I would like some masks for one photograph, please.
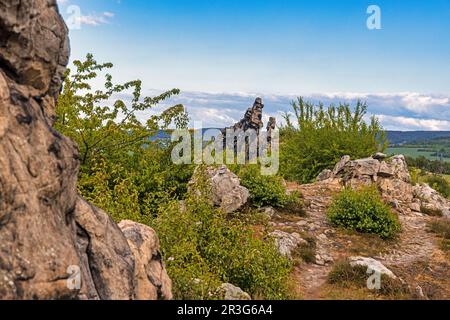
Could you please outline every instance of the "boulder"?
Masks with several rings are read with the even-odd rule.
[[[350,156],[346,155],[341,158],[341,159],[335,166],[332,172],[334,176],[340,173],[341,171],[350,160],[351,159]]]
[[[251,300],[251,298],[249,294],[245,292],[240,288],[233,285],[229,283],[224,283],[219,287],[220,294],[224,299],[225,300],[231,301],[236,300]]]
[[[75,218],[78,230],[78,240],[87,243],[80,252],[81,257],[87,263],[93,283],[96,289],[95,295],[104,300],[128,300],[133,298],[134,282],[135,259],[124,235],[116,224],[109,215],[89,203],[82,198],[78,198],[75,210]],[[89,299],[94,298],[90,293],[85,296]],[[90,279],[85,279],[85,281],[90,281]]]
[[[285,256],[290,259],[292,259],[292,253],[299,245],[304,244],[308,244],[307,240],[302,239],[298,233],[289,233],[279,230],[277,230],[269,234],[271,236],[275,239],[275,243],[281,255]]]
[[[0,1],[0,299],[133,299],[135,295],[135,269],[150,252],[144,252],[142,257],[135,255],[122,231],[106,213],[90,204],[78,195],[76,186],[79,166],[78,148],[71,140],[61,135],[52,128],[55,117],[55,106],[69,58],[68,31],[58,11],[56,0]]]
[[[420,203],[420,208],[432,212],[441,213],[445,217],[450,218],[450,201],[442,196],[435,190],[426,184],[421,184],[414,186],[413,191],[414,196]]]
[[[206,167],[205,173],[208,181],[211,185],[211,200],[214,205],[220,207],[225,213],[231,213],[243,207],[247,203],[250,193],[245,187],[241,186],[239,177],[229,170],[224,164],[218,167]],[[191,188],[197,181],[196,175],[198,174],[197,169],[189,184]]]
[[[380,169],[380,163],[378,160],[370,158],[365,158],[367,159],[360,159],[352,161],[351,161],[345,165],[344,169],[348,172],[350,172],[352,177],[374,176],[378,176],[377,175]]]
[[[402,155],[396,155],[388,160],[387,163],[391,168],[394,174],[394,177],[408,183],[411,183],[411,178],[407,164],[404,156]]]
[[[397,278],[394,273],[377,260],[371,258],[356,256],[358,257],[351,257],[349,258],[350,264],[352,267],[359,266],[367,267],[369,271],[374,271],[381,274],[389,277],[390,278],[395,279]]]
[[[167,274],[165,267],[162,260],[162,256],[160,250],[159,239],[153,229],[147,226],[128,220],[119,222],[119,226],[126,238],[133,254],[135,258],[134,281],[134,288],[133,297],[138,300],[150,300],[163,299],[165,300],[172,299],[172,284],[171,280]]]

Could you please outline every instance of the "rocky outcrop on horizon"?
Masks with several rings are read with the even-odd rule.
[[[122,224],[123,232],[107,213],[93,206],[78,195],[76,187],[79,163],[77,146],[69,139],[56,132],[52,127],[55,117],[55,105],[69,57],[68,31],[58,11],[56,0],[44,0],[8,1],[0,0],[0,299],[171,299],[171,284],[161,260],[157,238],[153,230],[141,225]]]

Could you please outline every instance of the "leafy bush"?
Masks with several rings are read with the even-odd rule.
[[[382,151],[388,146],[379,121],[373,116],[369,125],[363,120],[366,114],[367,106],[359,101],[353,110],[347,105],[331,106],[325,109],[322,104],[315,105],[300,98],[292,105],[295,122],[291,119],[291,114],[285,114],[286,125],[280,128],[280,164],[281,174],[287,179],[303,183],[308,183],[315,179],[322,170],[332,168],[340,159],[343,155],[349,155],[354,159],[366,157],[378,151]]]
[[[278,253],[273,241],[266,241],[255,236],[254,232],[249,226],[238,220],[231,220],[221,211],[213,208],[207,199],[209,187],[205,179],[198,179],[196,186],[188,192],[184,205],[180,206],[178,202],[172,202],[159,213],[154,225],[160,237],[162,249],[169,274],[174,282],[174,293],[176,299],[205,299],[216,298],[215,291],[222,282],[228,282],[240,287],[254,297],[266,299],[283,299],[287,296],[286,288],[290,267],[289,261]]]
[[[244,166],[235,166],[231,168],[241,179],[241,184],[249,190],[251,204],[257,207],[270,206],[281,208],[287,208],[295,210],[296,209],[301,208],[301,201],[298,193],[294,193],[288,194],[282,177],[278,176],[268,176],[262,175],[258,165],[246,165]]]
[[[426,178],[426,182],[434,189],[440,193],[443,197],[449,198],[450,196],[450,185],[448,181],[444,178],[440,176],[436,175],[431,175]]]
[[[335,198],[328,212],[328,217],[331,223],[336,226],[364,233],[376,234],[385,239],[394,237],[400,230],[400,225],[396,217],[387,205],[383,203],[377,190],[373,188],[366,187],[359,190],[345,189]]]

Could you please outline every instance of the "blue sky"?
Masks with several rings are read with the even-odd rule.
[[[185,103],[194,120],[206,120],[206,125],[228,125],[230,121],[237,120],[257,94],[266,99],[266,114],[275,115],[289,109],[289,101],[299,95],[328,102],[355,101],[358,97],[368,101],[370,112],[379,115],[386,128],[408,130],[450,130],[450,0],[382,0],[311,1],[277,0],[152,0],[148,1],[126,0],[60,0],[60,9],[67,22],[70,17],[69,6],[76,5],[81,10],[80,29],[71,29],[72,59],[79,59],[91,51],[99,61],[112,61],[115,65],[113,75],[118,82],[140,78],[147,93],[175,87],[180,88],[183,94],[175,100]],[[377,4],[381,10],[381,30],[369,30],[366,25],[368,5]]]

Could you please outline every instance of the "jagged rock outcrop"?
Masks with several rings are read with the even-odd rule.
[[[250,194],[247,188],[241,186],[239,177],[228,169],[224,164],[218,167],[207,167],[204,171],[207,181],[210,185],[210,191],[211,202],[226,213],[231,213],[243,207],[248,201]],[[189,183],[190,187],[195,185],[197,181],[197,169]]]
[[[120,228],[124,234],[135,257],[134,284],[134,298],[140,300],[172,299],[172,283],[167,273],[162,260],[158,238],[155,231],[147,226],[128,220],[124,220],[119,223]]]
[[[329,184],[339,184],[356,188],[363,185],[369,185],[376,184],[386,202],[391,203],[398,211],[405,212],[430,213],[434,215],[442,215],[450,218],[450,201],[442,196],[436,191],[426,184],[412,185],[411,178],[404,155],[397,155],[391,158],[387,158],[384,154],[378,153],[370,158],[351,160],[349,156],[345,156],[338,162],[333,170],[324,170],[317,178],[318,182]]]
[[[69,44],[66,27],[58,11],[56,0],[36,0],[10,1],[0,0],[0,299],[130,299],[141,296],[135,281],[135,266],[140,267],[143,257],[130,248],[129,242],[120,229],[105,212],[96,208],[77,195],[76,184],[79,165],[77,146],[69,139],[61,135],[52,128],[55,117],[55,102],[61,87],[62,79],[69,56]],[[161,298],[170,298],[170,294],[166,293]]]
[[[274,238],[277,248],[280,254],[290,259],[292,259],[293,252],[302,244],[307,245],[307,241],[301,238],[301,236],[297,233],[290,233],[279,230],[276,230],[269,235]]]
[[[235,130],[241,130],[246,131],[252,129],[259,133],[259,131],[264,125],[262,119],[262,114],[264,106],[261,98],[256,98],[254,103],[252,107],[247,109],[243,119],[242,119],[231,127]]]

